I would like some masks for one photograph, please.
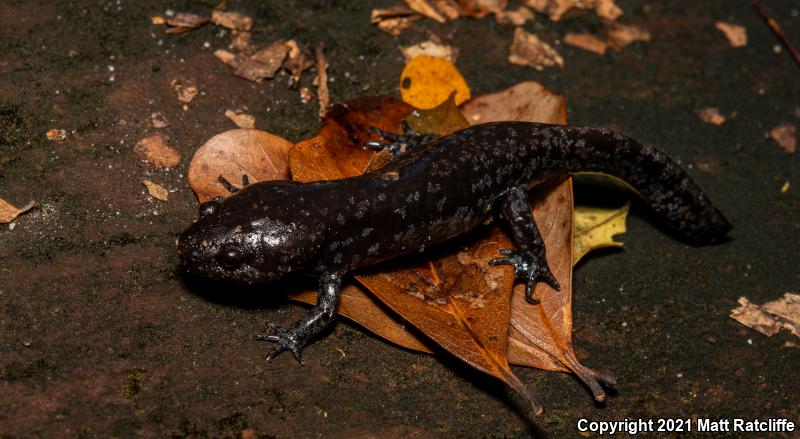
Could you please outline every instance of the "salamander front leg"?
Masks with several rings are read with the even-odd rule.
[[[403,135],[392,133],[373,127],[369,127],[370,131],[378,135],[388,142],[374,141],[365,142],[365,147],[377,151],[388,149],[394,155],[405,152],[408,148],[412,148],[436,139],[439,135],[431,134],[420,134],[415,132],[410,126],[404,119],[401,123],[403,130]]]
[[[341,277],[339,273],[323,274],[320,279],[317,304],[302,317],[288,328],[271,327],[271,334],[257,334],[256,339],[274,342],[278,344],[273,351],[268,354],[267,361],[271,360],[284,351],[291,352],[300,365],[304,365],[300,351],[316,336],[331,324],[335,317],[340,295]]]
[[[490,265],[513,265],[517,280],[526,282],[526,297],[529,302],[536,303],[532,293],[536,283],[541,280],[546,282],[556,290],[560,290],[560,285],[551,272],[547,264],[544,242],[532,216],[526,190],[522,187],[510,189],[501,207],[501,213],[510,226],[517,249],[500,248],[499,252],[506,256],[489,261]]]

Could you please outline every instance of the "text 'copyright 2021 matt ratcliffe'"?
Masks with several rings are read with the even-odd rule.
[[[673,433],[705,432],[714,433],[718,432],[749,433],[770,433],[793,432],[798,431],[797,423],[784,418],[753,419],[737,418],[722,419],[718,418],[670,418],[648,419],[628,419],[615,421],[593,420],[582,418],[577,421],[576,427],[579,432],[586,432],[604,435],[614,435],[618,434],[633,435],[640,433],[650,433],[654,432]]]

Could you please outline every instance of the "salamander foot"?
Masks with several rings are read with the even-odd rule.
[[[403,134],[401,135],[385,131],[375,127],[369,127],[368,130],[379,136],[389,142],[373,141],[369,141],[365,143],[365,147],[377,151],[388,149],[394,155],[404,153],[408,148],[412,148],[418,146],[436,139],[438,136],[434,134],[420,134],[415,132],[405,120],[402,121]]]
[[[277,343],[277,346],[267,355],[266,360],[270,361],[285,350],[291,352],[300,365],[303,366],[304,362],[301,355],[301,352],[303,345],[293,333],[289,330],[272,325],[270,325],[270,334],[259,334],[255,336],[256,340],[268,341]]]
[[[531,303],[537,303],[537,301],[533,296],[533,291],[535,284],[539,281],[543,281],[547,283],[556,290],[560,292],[560,285],[550,270],[543,254],[538,256],[535,252],[529,251],[521,251],[508,248],[500,248],[499,252],[506,256],[490,260],[489,264],[493,266],[502,265],[510,265],[514,267],[516,279],[526,283],[526,299]]]

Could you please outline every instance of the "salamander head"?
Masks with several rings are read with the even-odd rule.
[[[305,221],[286,203],[265,203],[254,206],[237,195],[223,201],[213,200],[200,205],[200,218],[181,235],[178,241],[178,250],[183,268],[190,273],[217,280],[245,282],[249,284],[274,282],[293,272],[308,268],[320,250],[323,239],[322,228],[311,221]]]

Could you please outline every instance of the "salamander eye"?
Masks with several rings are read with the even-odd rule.
[[[239,266],[242,259],[242,255],[240,251],[236,249],[229,246],[227,246],[220,249],[219,253],[217,254],[217,258],[222,266],[228,268],[235,268]]]
[[[219,201],[215,198],[215,199],[202,203],[199,208],[199,213],[201,217],[212,214],[216,211],[219,205]]]

